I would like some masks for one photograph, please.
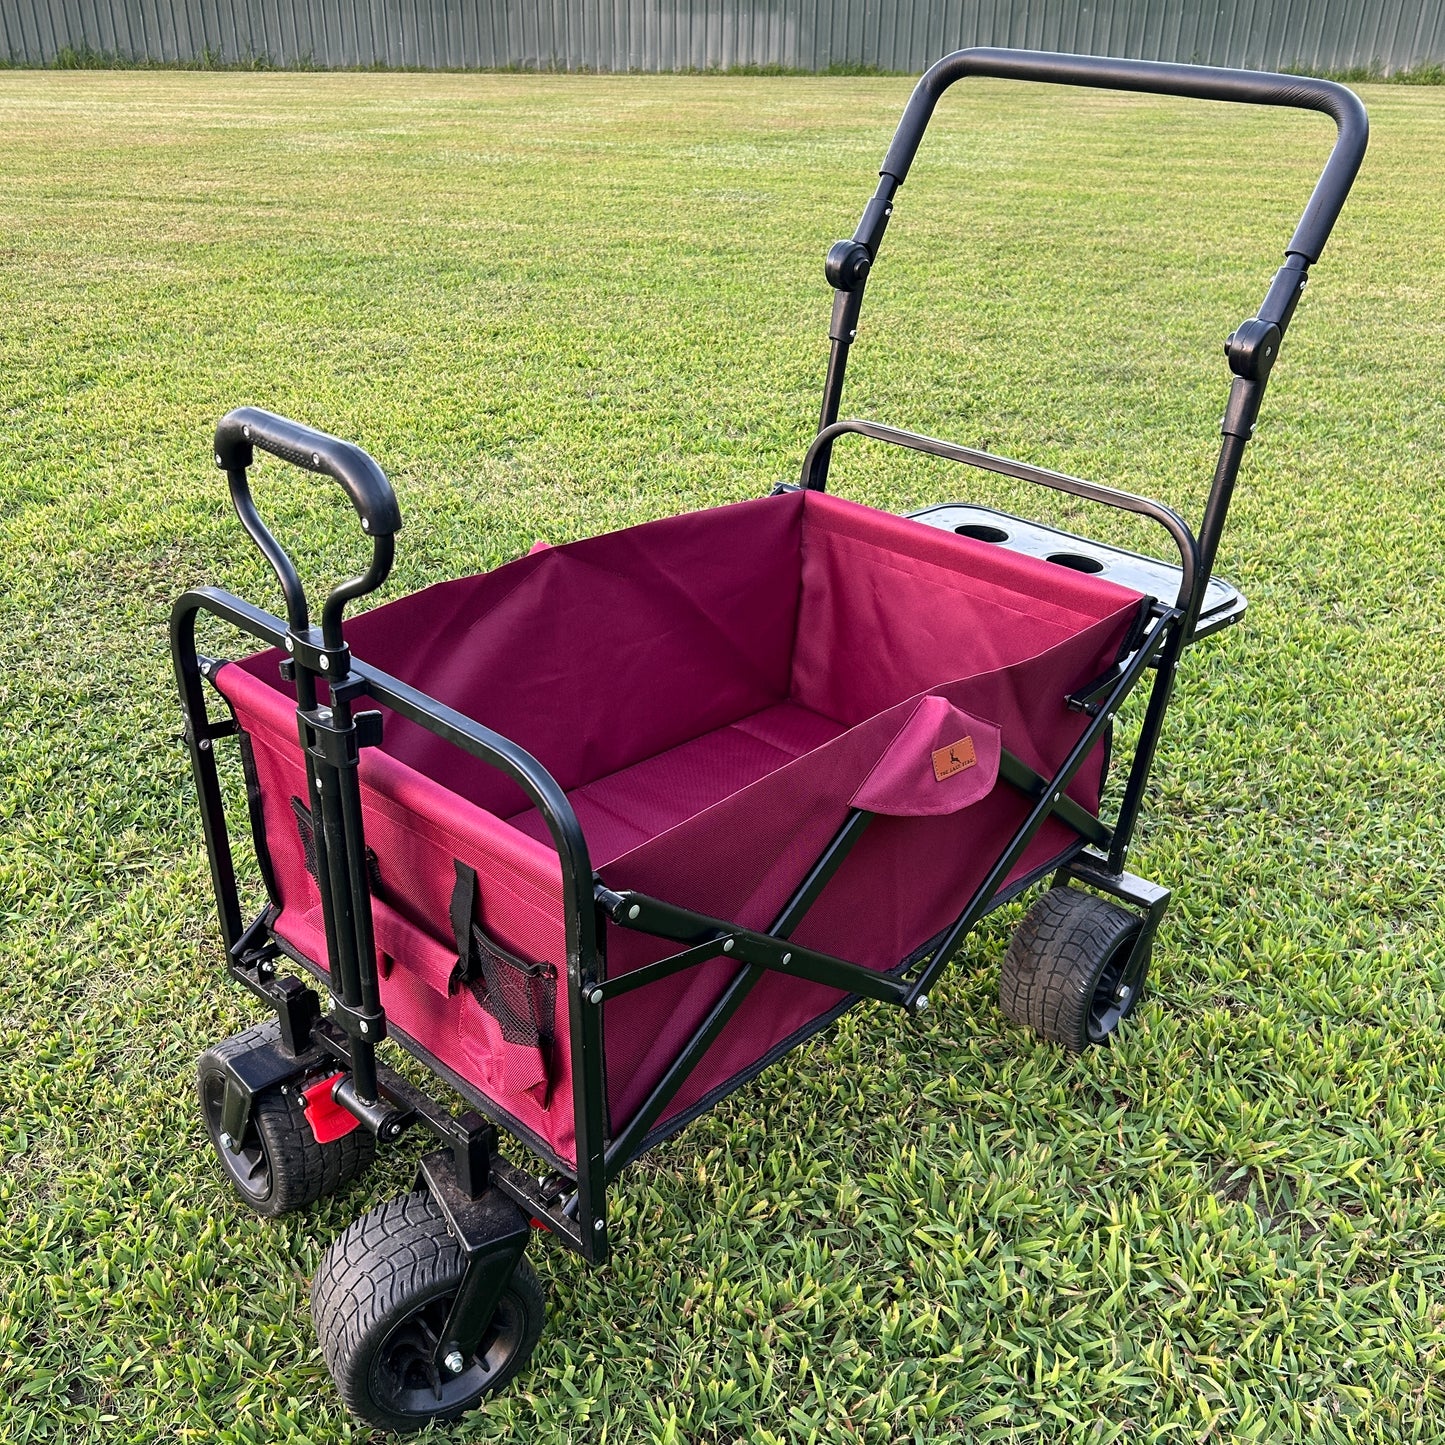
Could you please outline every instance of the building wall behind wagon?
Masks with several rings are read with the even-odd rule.
[[[48,64],[74,56],[171,63],[262,61],[276,66],[571,69],[648,72],[759,66],[823,72],[831,67],[916,72],[951,49],[972,45],[1007,45],[1256,68],[1327,70],[1368,67],[1390,72],[1445,62],[1445,0],[1116,0],[651,0],[0,0],[0,48],[12,64]]]

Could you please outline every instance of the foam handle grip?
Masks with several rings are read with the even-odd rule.
[[[361,520],[364,531],[373,538],[389,537],[401,527],[401,514],[394,490],[378,464],[361,448],[307,426],[257,408],[245,407],[232,410],[218,424],[215,435],[216,464],[230,473],[242,472],[251,465],[256,447],[302,469],[331,477],[343,488]]]

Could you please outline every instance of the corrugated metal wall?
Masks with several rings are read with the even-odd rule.
[[[14,63],[49,64],[64,50],[157,61],[262,59],[276,65],[579,69],[656,71],[766,65],[820,71],[834,65],[917,72],[947,51],[974,44],[1021,46],[1269,69],[1375,66],[1389,72],[1445,60],[1445,0],[0,0],[0,50]]]

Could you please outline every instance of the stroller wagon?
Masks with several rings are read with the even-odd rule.
[[[1011,942],[1001,976],[1003,1010],[1070,1050],[1107,1039],[1138,1001],[1168,891],[1127,873],[1127,855],[1182,649],[1242,615],[1244,599],[1210,574],[1236,476],[1281,339],[1364,155],[1367,118],[1348,89],[1297,77],[999,50],[969,50],[935,64],[914,91],[856,235],[828,253],[835,298],[821,425],[795,484],[755,499],[532,552],[489,573],[440,584],[343,622],[344,608],[386,579],[401,515],[389,482],[359,448],[254,408],[230,413],[214,445],[242,523],[279,576],[285,621],[216,588],[189,591],[174,607],[171,640],[229,968],[276,1016],[202,1055],[199,1102],[222,1165],[245,1203],[271,1216],[335,1191],[413,1124],[435,1136],[413,1194],[373,1209],[332,1244],[313,1285],[314,1318],[329,1366],[348,1405],[378,1425],[404,1429],[469,1409],[523,1366],[542,1328],[542,1290],[523,1254],[533,1225],[600,1265],[610,1250],[606,1190],[625,1165],[865,997],[921,1012],[936,978],[975,923],[1007,899],[1051,876]],[[1261,309],[1225,345],[1232,379],[1217,470],[1198,536],[1169,507],[1107,487],[870,422],[838,420],[840,393],[868,273],[934,105],[947,86],[970,74],[1319,109],[1336,120],[1340,137]],[[979,507],[948,505],[897,518],[827,494],[830,451],[848,433],[921,451],[1139,514],[1167,531],[1179,561],[1161,562]],[[368,571],[330,591],[315,627],[295,567],[257,514],[247,483],[256,448],[341,483],[373,547]],[[238,742],[266,907],[247,924],[241,910],[214,755],[224,737]],[[1154,675],[1115,822],[1099,816],[1111,720],[1148,672]],[[225,663],[197,654],[195,624],[204,611],[263,641],[269,650]],[[388,1036],[467,1105],[455,1111],[378,1058]],[[540,1173],[498,1153],[499,1128],[542,1159]],[[230,716],[212,719],[202,683],[222,695]]]

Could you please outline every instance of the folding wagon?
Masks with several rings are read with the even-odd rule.
[[[1348,89],[1300,77],[1002,50],[969,50],[935,64],[913,93],[857,232],[827,255],[834,302],[821,424],[795,484],[750,500],[549,548],[342,620],[345,607],[386,580],[401,515],[388,479],[358,447],[256,409],[232,411],[216,429],[215,454],[241,521],[280,578],[285,621],[215,587],[187,592],[174,607],[171,641],[229,971],[275,1014],[201,1056],[199,1102],[221,1164],[243,1201],[265,1216],[304,1206],[359,1175],[383,1144],[417,1124],[436,1138],[412,1193],[364,1214],[332,1244],[313,1283],[313,1314],[326,1359],[347,1405],[376,1425],[404,1429],[469,1410],[523,1367],[542,1330],[543,1291],[523,1252],[535,1226],[598,1265],[609,1255],[607,1188],[627,1164],[866,997],[921,1013],[940,972],[983,916],[1046,878],[1001,967],[1000,1002],[1008,1016],[1073,1051],[1107,1039],[1137,1004],[1168,892],[1125,868],[1182,650],[1243,614],[1239,591],[1210,575],[1237,474],[1281,340],[1364,155],[1367,116]],[[837,419],[846,363],[871,265],[937,99],[969,74],[1315,109],[1335,119],[1339,138],[1262,306],[1225,343],[1232,378],[1217,467],[1198,535],[1170,507],[1108,487],[874,423]],[[944,505],[899,518],[827,494],[831,449],[852,433],[1137,513],[1164,528],[1179,560],[1159,561],[978,506]],[[247,477],[257,449],[340,483],[372,543],[370,568],[327,595],[316,627],[294,565],[256,512]],[[266,907],[243,919],[214,753],[224,737],[238,747]],[[1151,671],[1147,705],[1112,823],[1100,815],[1113,717]],[[198,655],[194,627],[204,611],[259,639],[269,649],[229,663]],[[467,1106],[459,1112],[377,1058],[388,1037]],[[541,1159],[527,1169],[498,1152],[500,1129]],[[229,715],[211,718],[202,681],[223,697]]]

